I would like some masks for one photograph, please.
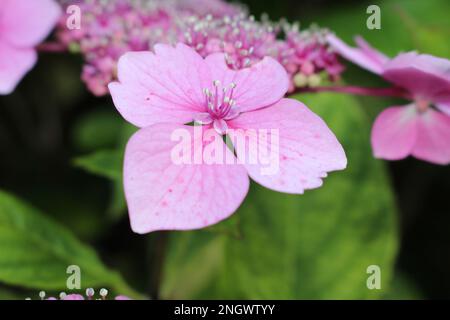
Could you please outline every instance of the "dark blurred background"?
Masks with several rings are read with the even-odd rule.
[[[65,54],[46,54],[41,56],[37,66],[20,85],[14,94],[0,97],[0,188],[17,194],[70,227],[81,239],[95,245],[100,253],[108,251],[108,256],[101,256],[108,263],[127,271],[131,276],[144,271],[150,264],[133,265],[127,263],[138,257],[148,246],[148,239],[132,234],[127,218],[112,219],[107,215],[112,185],[107,180],[88,174],[72,165],[73,159],[98,147],[113,148],[118,142],[122,120],[118,114],[110,111],[113,106],[110,98],[94,98],[79,80],[81,69],[81,57]],[[267,12],[272,19],[287,17],[290,21],[299,20],[304,27],[316,21],[321,26],[330,28],[347,41],[351,40],[351,34],[362,34],[377,47],[391,55],[403,50],[417,49],[449,58],[449,49],[448,37],[450,33],[448,23],[449,1],[406,0],[400,1],[388,1],[278,0],[274,1],[244,0],[255,17]],[[397,267],[398,273],[409,279],[411,289],[418,292],[418,297],[429,298],[450,298],[450,167],[433,165],[413,159],[389,163],[400,214],[401,244]],[[348,83],[374,85],[383,85],[381,80],[353,66],[348,66],[352,77],[343,76]],[[382,30],[367,30],[365,23],[367,16],[365,10],[369,4],[378,4],[382,10]],[[387,99],[360,98],[363,103],[373,115],[382,107],[392,103]],[[140,283],[131,277],[131,283],[143,290],[152,287],[152,283]],[[99,122],[92,120],[92,113],[98,116]],[[103,231],[111,227],[116,231],[107,233]],[[442,32],[442,36],[436,36],[435,30]]]

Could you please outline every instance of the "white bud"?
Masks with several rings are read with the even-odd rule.
[[[305,87],[308,82],[308,78],[303,74],[299,72],[294,76],[293,81],[296,87],[301,88],[301,87]]]
[[[314,74],[308,77],[308,85],[311,87],[316,87],[320,85],[321,81],[320,75]]]
[[[100,296],[104,297],[103,298],[107,296],[108,294],[108,290],[104,288],[103,287],[100,291]]]
[[[39,293],[39,297],[43,300],[44,299],[46,295],[45,291],[40,291]]]
[[[86,296],[89,297],[93,297],[95,293],[94,289],[93,288],[90,288],[86,289]]]

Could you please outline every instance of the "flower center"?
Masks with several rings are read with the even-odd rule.
[[[213,82],[213,91],[207,88],[203,90],[206,98],[207,110],[210,115],[213,119],[222,119],[227,117],[232,109],[235,105],[235,100],[233,100],[233,95],[236,84],[232,83],[227,87],[223,86],[218,79]]]
[[[227,86],[223,86],[219,80],[215,80],[213,83],[213,89],[211,90],[208,88],[203,89],[205,97],[206,109],[207,112],[198,114],[194,120],[196,123],[205,125],[212,123],[215,130],[220,134],[226,134],[228,127],[226,121],[236,118],[239,114],[236,102],[233,98],[234,90],[236,88],[236,84],[232,83]]]
[[[420,114],[421,113],[426,112],[429,108],[430,106],[430,102],[428,100],[422,99],[417,99],[415,102],[416,107]]]

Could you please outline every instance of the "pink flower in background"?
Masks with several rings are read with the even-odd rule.
[[[396,86],[404,90],[412,102],[403,106],[394,106],[386,109],[377,117],[372,130],[372,144],[375,156],[389,160],[395,160],[402,159],[410,155],[422,160],[443,165],[450,163],[450,64],[449,60],[415,52],[402,53],[391,59],[374,49],[361,38],[357,38],[358,48],[351,48],[335,36],[329,36],[329,42],[343,57],[366,69],[379,75]]]
[[[307,189],[320,187],[327,172],[346,168],[345,153],[336,138],[323,121],[297,100],[283,99],[290,83],[285,70],[274,58],[267,57],[245,69],[233,70],[228,67],[223,53],[211,54],[205,60],[192,48],[181,43],[174,47],[162,44],[155,45],[154,52],[130,52],[121,57],[118,66],[118,82],[111,83],[109,87],[115,106],[126,120],[141,128],[129,141],[125,152],[124,183],[132,229],[139,234],[159,230],[182,230],[202,228],[216,223],[230,216],[240,205],[246,196],[249,186],[249,177],[265,187],[282,192],[301,194]],[[184,125],[193,121],[202,124],[204,129],[209,130],[225,149],[225,156],[234,158],[234,154],[223,144],[221,136],[231,129],[244,131],[248,129],[277,129],[279,133],[279,170],[274,175],[262,175],[260,165],[243,163],[225,164],[174,164],[171,153],[176,143],[170,139],[175,130],[182,128],[193,136],[193,145],[209,146],[210,140],[203,135],[195,136],[193,126]],[[238,159],[246,158],[247,151],[240,146],[234,145]]]
[[[12,92],[23,77],[34,65],[37,59],[37,54],[34,47],[44,40],[56,24],[61,14],[60,8],[56,2],[52,0],[1,0],[0,7],[0,94],[8,94]]]

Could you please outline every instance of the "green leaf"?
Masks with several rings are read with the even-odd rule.
[[[370,122],[353,97],[335,94],[300,95],[296,97],[307,104],[327,122],[342,143],[347,153],[349,164],[345,171],[332,173],[325,180],[322,188],[307,191],[304,195],[290,195],[275,192],[253,184],[247,198],[230,220],[237,220],[239,232],[230,234],[199,231],[171,233],[161,292],[164,298],[183,298],[310,299],[350,299],[381,298],[389,287],[397,246],[396,212],[393,198],[383,161],[373,159],[369,141]],[[379,265],[382,273],[382,290],[369,290],[366,285],[368,265]]]
[[[114,106],[108,106],[108,108],[95,110],[81,117],[76,124],[73,131],[73,140],[76,147],[81,150],[86,152],[104,149],[114,148],[117,144],[117,142],[120,138],[121,128],[123,124],[123,120],[119,115],[114,112]]]
[[[76,239],[68,230],[54,222],[40,212],[6,192],[0,191],[0,281],[6,284],[39,290],[67,290],[66,283],[68,275],[66,271],[69,265],[78,265],[81,269],[81,284],[83,288],[92,287],[106,287],[116,292],[138,298],[139,294],[129,287],[119,274],[107,268],[101,261],[93,250]]]
[[[114,150],[101,150],[103,151],[98,151],[86,156],[79,157],[74,160],[75,165],[87,171],[97,175],[102,176],[109,178],[113,180],[121,180],[122,169],[123,155],[122,151]]]
[[[5,300],[26,300],[24,299],[30,296],[24,294],[22,295],[18,293],[13,291],[9,288],[8,288],[1,286],[0,287],[0,301]]]
[[[89,172],[112,180],[112,185],[111,200],[108,211],[110,217],[115,220],[121,217],[126,210],[126,204],[124,196],[122,174],[122,166],[125,149],[126,144],[130,137],[138,130],[133,126],[126,123],[122,123],[116,143],[117,146],[115,150],[103,150],[94,152],[86,156],[79,157],[74,160],[75,165]]]
[[[123,150],[101,150],[85,156],[79,157],[74,160],[74,164],[88,172],[112,180],[111,185],[111,198],[108,210],[109,217],[114,221],[121,217],[126,208],[126,205],[124,197],[122,173]]]

